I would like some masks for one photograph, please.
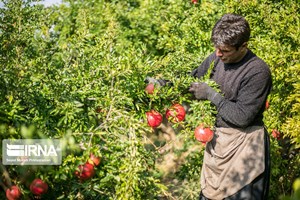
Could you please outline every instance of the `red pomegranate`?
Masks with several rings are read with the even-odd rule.
[[[101,157],[95,155],[91,153],[89,158],[88,161],[89,163],[95,166],[98,166],[99,165],[101,161]]]
[[[146,87],[145,89],[146,93],[151,94],[155,93],[154,92],[155,87],[153,83],[149,83]]]
[[[87,180],[93,177],[95,173],[94,167],[95,166],[87,162],[83,165],[79,165],[78,168],[80,170],[75,171],[75,175],[81,180]]]
[[[6,196],[8,200],[16,200],[20,199],[21,195],[22,195],[20,190],[18,186],[13,186],[10,188],[6,189]]]
[[[273,128],[271,135],[272,133],[272,135],[275,139],[280,140],[282,136],[280,132],[278,130],[274,129]]]
[[[48,184],[46,183],[42,180],[38,178],[37,178],[35,179],[34,179],[30,185],[30,190],[33,194],[37,195],[41,195],[47,192],[48,190]]]
[[[202,125],[199,126],[195,129],[194,134],[196,139],[204,144],[206,144],[206,143],[211,141],[212,140],[214,135],[213,131],[209,128],[206,128]]]
[[[186,113],[184,107],[180,104],[174,104],[169,108],[167,109],[166,113],[166,117],[169,121],[173,122],[177,123],[175,122],[180,122],[184,120],[185,118]]]
[[[158,112],[154,110],[150,110],[152,111],[146,112],[147,121],[149,126],[154,127],[158,127],[161,123],[163,119],[162,115]]]

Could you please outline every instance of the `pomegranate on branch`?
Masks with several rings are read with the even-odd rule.
[[[20,190],[19,187],[14,185],[14,186],[11,187],[6,189],[6,196],[8,200],[16,200],[20,199],[21,195],[22,195]]]
[[[206,143],[211,141],[212,140],[214,135],[213,131],[209,128],[208,127],[204,127],[204,124],[203,126],[202,124],[197,127],[196,128],[194,132],[195,137],[196,139],[204,144],[206,144]]]

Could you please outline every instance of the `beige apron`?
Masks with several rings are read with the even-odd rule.
[[[246,185],[250,183],[259,175],[264,172],[265,167],[264,140],[264,128],[260,126],[254,126],[244,129],[222,128],[216,128],[214,139],[211,142],[207,143],[205,152],[201,175],[201,187],[203,195],[206,197],[213,200],[220,200],[236,193]]]

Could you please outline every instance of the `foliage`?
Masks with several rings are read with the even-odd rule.
[[[209,102],[198,102],[191,100],[191,95],[186,91],[193,80],[188,74],[213,50],[210,40],[211,29],[218,18],[226,12],[233,12],[245,15],[252,28],[252,36],[249,47],[269,65],[272,71],[273,88],[269,98],[270,108],[265,111],[265,123],[269,132],[275,129],[282,133],[283,138],[279,140],[271,138],[272,169],[270,199],[275,199],[281,195],[289,196],[292,192],[292,180],[300,177],[299,164],[300,133],[299,106],[299,22],[299,5],[292,0],[276,1],[272,0],[226,1],[202,0],[195,4],[190,1],[156,0],[89,0],[85,1],[67,0],[59,6],[43,7],[38,1],[26,0],[3,0],[4,7],[0,8],[0,68],[0,129],[1,139],[14,138],[60,138],[63,144],[63,163],[59,166],[2,166],[1,170],[6,175],[3,184],[18,184],[21,188],[24,198],[32,198],[28,188],[31,181],[37,177],[43,178],[49,185],[49,190],[44,199],[157,199],[167,197],[171,199],[196,199],[200,189],[199,181],[203,152],[203,148],[190,152],[191,147],[198,145],[193,137],[193,129],[201,120],[195,110],[209,109],[204,123],[212,124],[214,111]],[[153,135],[153,130],[147,126],[145,112],[153,108],[163,113],[172,104],[190,102],[195,113],[187,115],[186,121],[178,125],[184,127],[177,136],[183,143],[182,147],[174,150],[178,157],[189,151],[189,153],[177,171],[169,178],[178,181],[173,185],[164,180],[157,168],[157,161],[163,157],[156,149],[148,150],[149,135]],[[96,167],[96,175],[90,180],[81,183],[73,174],[79,165],[84,163],[91,152],[101,156],[102,160],[100,165]],[[173,83],[172,87],[156,88],[154,95],[147,95],[144,90],[145,86],[144,80],[147,76],[166,79]],[[0,196],[4,198],[4,191]]]
[[[281,196],[281,199],[284,200],[299,200],[300,198],[300,179],[298,178],[294,181],[293,185],[293,189],[294,193],[290,196]]]

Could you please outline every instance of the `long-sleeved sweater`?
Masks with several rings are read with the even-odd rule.
[[[267,64],[261,59],[255,55],[252,51],[249,50],[242,60],[237,63],[229,64],[225,64],[216,56],[215,52],[208,56],[201,65],[192,72],[192,75],[199,78],[206,73],[212,61],[214,61],[214,67],[211,74],[211,79],[215,81],[220,87],[223,97],[217,106],[216,127],[235,128],[245,128],[245,127],[258,125],[259,126],[263,125],[263,113],[265,109],[265,103],[272,86],[271,73]]]

